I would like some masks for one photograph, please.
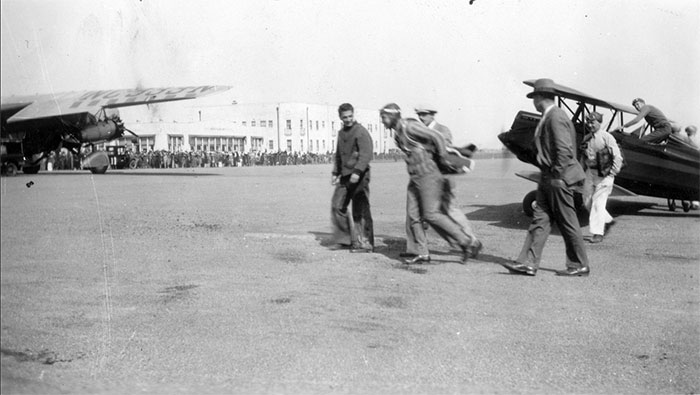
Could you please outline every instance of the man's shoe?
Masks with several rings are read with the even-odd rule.
[[[350,253],[372,253],[374,249],[370,248],[356,248],[354,247],[350,249]]]
[[[399,257],[406,258],[412,258],[417,256],[419,254],[404,252],[399,254]]]
[[[420,264],[430,262],[431,259],[429,255],[417,255],[413,258],[404,260],[405,265],[406,264]]]
[[[568,268],[565,270],[556,272],[556,275],[563,276],[575,277],[578,276],[588,276],[590,273],[590,269],[586,266],[587,267],[575,268]]]
[[[476,241],[473,245],[469,247],[469,258],[474,259],[476,259],[483,248],[483,244],[478,240],[476,240]]]
[[[590,243],[599,243],[603,241],[603,236],[598,234],[595,234],[590,238],[586,240]]]
[[[510,274],[516,274],[532,276],[536,276],[537,269],[527,265],[519,263],[513,263],[515,264],[507,263],[501,263],[502,266],[509,270]]]

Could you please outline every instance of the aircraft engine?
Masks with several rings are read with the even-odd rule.
[[[90,125],[81,130],[81,136],[82,142],[91,143],[115,139],[122,136],[124,131],[123,126],[113,120],[98,121],[96,124]]]

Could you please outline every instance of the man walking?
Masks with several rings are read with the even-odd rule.
[[[455,193],[456,183],[452,177],[446,176],[444,188],[445,188],[444,196],[443,209],[446,214],[461,227],[462,231],[469,237],[473,244],[477,246],[475,250],[477,255],[482,247],[481,242],[477,240],[470,223],[464,213],[460,210]],[[448,147],[452,145],[452,133],[448,127],[439,123],[435,119],[435,115],[437,111],[434,107],[427,105],[421,105],[414,109],[420,120],[425,126],[442,134],[446,144]],[[402,256],[414,257],[419,255],[419,248],[414,241],[416,237],[407,237],[406,253]],[[406,227],[407,231],[407,235],[411,236],[413,228],[418,232],[418,227],[412,222],[418,220],[423,221],[419,218],[413,218],[407,213]],[[425,239],[423,236],[417,238]]]
[[[551,220],[555,221],[565,241],[566,255],[566,270],[558,271],[557,275],[568,276],[588,276],[590,271],[581,231],[574,204],[574,188],[578,188],[585,179],[585,173],[576,158],[576,138],[574,126],[563,111],[554,104],[555,90],[553,81],[549,79],[540,79],[535,82],[533,91],[526,96],[532,98],[535,108],[542,113],[542,117],[536,128],[534,140],[537,153],[537,159],[541,172],[541,178],[538,185],[534,215],[521,251],[515,263],[502,263],[511,273],[534,276],[538,270],[544,246],[551,231]]]
[[[373,147],[371,137],[366,129],[354,119],[354,107],[347,102],[339,106],[337,111],[344,127],[339,131],[331,182],[335,187],[331,205],[331,219],[335,243],[342,245],[349,245],[352,252],[372,252],[374,245],[373,222],[370,209],[369,196],[370,168],[369,164],[373,154]],[[352,216],[348,215],[347,208],[351,204]]]
[[[439,167],[450,167],[446,160],[446,144],[441,134],[412,119],[402,119],[399,106],[391,102],[380,110],[381,121],[386,128],[394,130],[395,145],[406,154],[407,170],[410,178],[407,190],[407,213],[411,225],[407,235],[416,246],[417,256],[405,263],[420,263],[430,261],[426,235],[422,223],[421,218],[435,229],[445,240],[460,247],[462,251],[462,264],[467,263],[468,259],[478,254],[480,246],[462,231],[461,226],[442,211],[445,191],[445,179]]]
[[[602,242],[606,224],[612,223],[613,219],[606,209],[607,200],[613,188],[614,178],[620,171],[622,167],[622,155],[615,139],[611,134],[601,128],[603,117],[599,112],[592,112],[586,116],[586,132],[593,134],[586,144],[585,157],[587,188],[584,201],[589,211],[589,229],[592,236],[588,241],[592,243]]]

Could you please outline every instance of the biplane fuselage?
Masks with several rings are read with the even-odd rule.
[[[625,195],[638,195],[665,198],[670,200],[693,201],[700,200],[700,151],[672,135],[665,144],[650,144],[639,139],[638,135],[644,131],[642,127],[629,134],[618,132],[612,132],[622,152],[625,164],[622,170],[615,178],[615,193]],[[609,131],[623,124],[625,114],[635,116],[636,110],[631,107],[603,101],[566,87],[557,84],[556,103],[569,112],[577,133],[577,147],[583,141],[585,130],[583,121],[586,114],[595,111],[609,110],[605,116],[603,127]],[[522,161],[537,166],[534,139],[535,129],[541,117],[538,113],[520,111],[516,116],[510,130],[498,136],[502,143]],[[533,173],[519,176],[535,181],[537,176]],[[534,79],[524,82],[532,87]]]

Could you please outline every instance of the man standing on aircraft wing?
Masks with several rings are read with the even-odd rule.
[[[421,218],[434,228],[445,240],[460,247],[463,253],[461,263],[466,264],[469,258],[478,254],[476,240],[471,240],[462,230],[459,224],[443,212],[442,208],[445,192],[445,178],[439,167],[450,167],[446,160],[447,154],[445,140],[441,134],[412,119],[402,119],[399,106],[393,103],[384,106],[380,111],[382,122],[386,128],[394,130],[394,138],[396,146],[405,153],[409,180],[407,191],[407,215],[414,219],[408,236],[414,238],[418,255],[414,258],[406,261],[406,263],[420,263],[430,261],[426,237]]]
[[[606,209],[607,198],[612,191],[615,176],[619,173],[622,167],[622,155],[615,139],[611,134],[601,128],[603,117],[599,112],[592,112],[586,116],[586,131],[592,134],[585,147],[585,160],[588,191],[585,194],[585,203],[589,211],[589,228],[592,236],[588,241],[592,243],[598,243],[602,241],[606,224],[611,223],[613,219]]]
[[[536,156],[541,172],[541,178],[538,185],[533,218],[520,254],[515,262],[501,264],[514,274],[535,276],[541,260],[543,248],[551,230],[551,220],[555,221],[564,239],[566,250],[566,270],[558,271],[556,275],[569,276],[588,276],[590,271],[588,260],[574,202],[574,189],[579,187],[585,179],[586,175],[576,158],[576,136],[574,126],[563,110],[556,106],[554,101],[555,89],[553,81],[549,79],[540,79],[535,82],[533,92],[527,94],[528,99],[532,97],[535,108],[543,114],[535,132],[534,143],[537,152]]]
[[[657,108],[651,105],[646,104],[642,98],[635,98],[632,103],[639,113],[636,117],[622,126],[615,129],[617,131],[623,131],[623,129],[633,125],[640,121],[643,117],[652,128],[652,132],[639,138],[642,140],[651,143],[660,143],[665,142],[672,133],[672,125],[663,113]]]

